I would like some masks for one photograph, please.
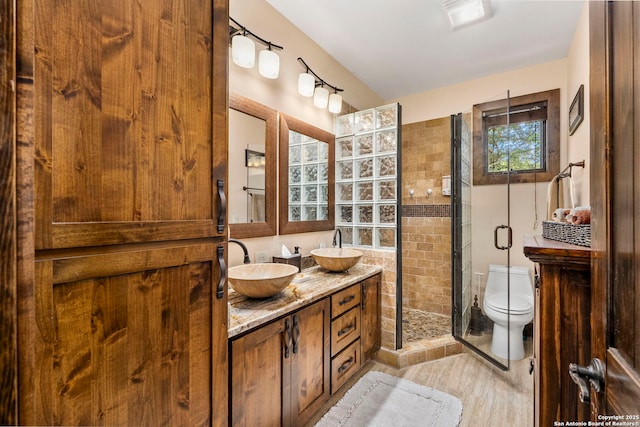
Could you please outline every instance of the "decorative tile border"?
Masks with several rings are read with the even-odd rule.
[[[451,208],[450,204],[434,204],[432,205],[402,205],[402,217],[451,217]]]

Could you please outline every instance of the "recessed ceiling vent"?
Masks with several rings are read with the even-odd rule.
[[[449,19],[452,30],[455,30],[460,28],[489,18],[491,14],[488,0],[441,0],[441,3]]]

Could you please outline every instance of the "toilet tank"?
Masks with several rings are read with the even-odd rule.
[[[533,291],[529,269],[522,266],[511,266],[510,271],[510,294],[525,297],[533,302]],[[507,292],[507,281],[508,267],[505,265],[490,264],[485,293],[485,295],[500,292]]]

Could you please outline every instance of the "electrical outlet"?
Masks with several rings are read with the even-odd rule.
[[[265,263],[270,262],[269,255],[267,251],[257,251],[255,255],[255,259],[257,263]]]

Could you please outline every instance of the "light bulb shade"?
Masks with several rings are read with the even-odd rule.
[[[322,87],[317,87],[314,93],[314,97],[313,101],[315,106],[319,108],[327,108],[329,95],[329,92],[326,88]]]
[[[337,114],[341,112],[342,106],[342,96],[336,93],[334,93],[329,96],[328,104],[328,108],[331,113],[333,113]]]
[[[277,79],[279,74],[279,63],[280,65],[279,57],[274,51],[270,50],[262,50],[259,54],[259,72],[263,77],[271,79]]]
[[[304,72],[299,74],[298,81],[298,90],[299,94],[306,97],[310,97],[314,95],[315,84],[315,80],[314,76],[308,73]]]
[[[248,68],[252,68],[255,63],[255,44],[252,40],[245,36],[239,35],[235,35],[232,39],[232,59],[235,64],[241,67]]]

